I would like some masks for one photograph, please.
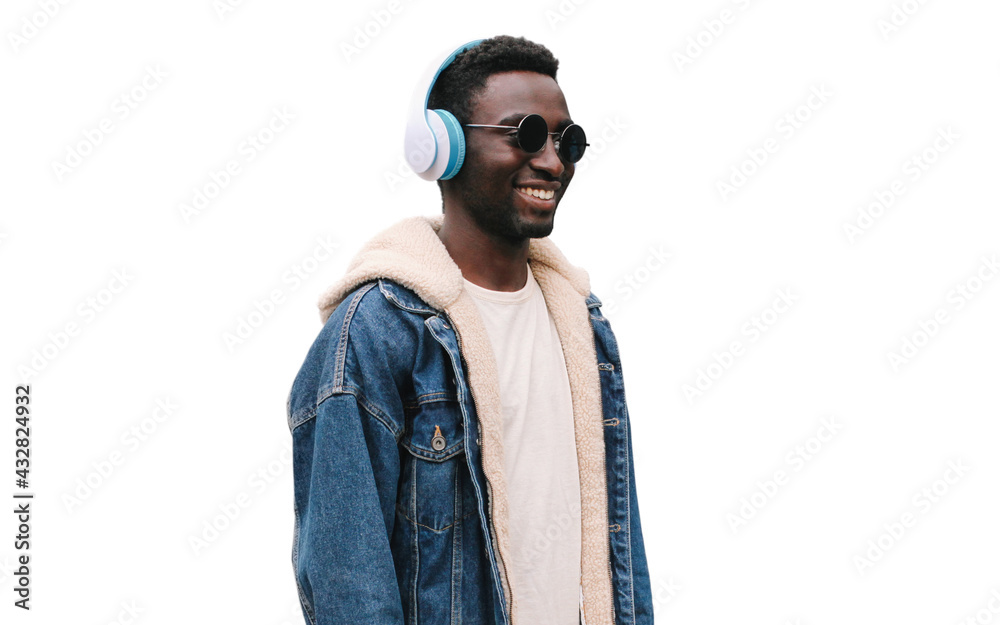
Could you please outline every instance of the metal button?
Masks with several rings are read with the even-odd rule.
[[[432,448],[436,451],[441,451],[446,447],[446,443],[445,439],[441,433],[439,426],[435,425],[435,433],[431,441]]]

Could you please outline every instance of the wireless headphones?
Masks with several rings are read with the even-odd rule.
[[[451,112],[441,109],[427,109],[430,94],[438,77],[454,60],[458,54],[479,44],[484,39],[478,39],[465,44],[444,56],[440,62],[432,64],[416,86],[405,133],[404,152],[407,163],[423,180],[447,180],[455,176],[462,166],[465,155],[465,139],[461,124]]]

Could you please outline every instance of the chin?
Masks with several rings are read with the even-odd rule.
[[[520,224],[519,229],[524,237],[531,238],[543,238],[550,235],[554,226],[554,214],[550,214],[548,218],[544,222],[534,221]]]

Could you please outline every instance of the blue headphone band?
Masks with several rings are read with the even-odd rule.
[[[424,109],[427,110],[430,95],[437,80],[440,75],[455,59],[459,54],[480,44],[485,39],[477,39],[462,45],[455,49],[441,64],[435,73],[427,88],[426,96],[424,100]]]

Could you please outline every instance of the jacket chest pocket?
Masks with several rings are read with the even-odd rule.
[[[430,399],[409,408],[407,419],[407,429],[400,442],[404,455],[397,508],[407,519],[424,527],[437,531],[447,530],[467,514],[475,511],[469,500],[471,494],[467,473],[461,410],[457,400],[443,397],[439,399]]]

